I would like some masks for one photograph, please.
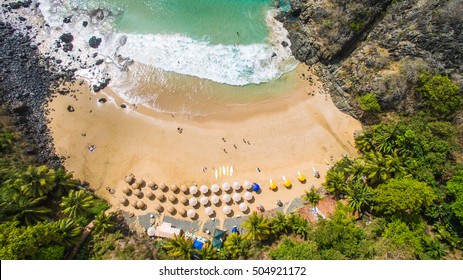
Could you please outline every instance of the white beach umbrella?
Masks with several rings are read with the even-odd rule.
[[[208,198],[203,196],[203,197],[200,198],[200,203],[204,205],[208,204],[209,201]]]
[[[237,202],[241,201],[242,198],[240,194],[236,193],[233,195],[233,199],[236,203]]]
[[[206,207],[205,209],[205,213],[209,216],[213,214],[214,212],[214,210],[210,207]]]
[[[196,211],[192,209],[189,209],[187,212],[187,216],[190,218],[194,218],[196,215]]]
[[[248,201],[252,200],[253,196],[254,195],[250,192],[249,191],[245,192],[243,196],[245,200],[246,199]]]
[[[215,204],[218,204],[220,200],[220,198],[218,196],[214,195],[211,197],[211,202]]]
[[[211,187],[212,192],[217,193],[220,191],[220,188],[218,184],[213,184]]]
[[[226,215],[230,214],[231,210],[231,208],[227,205],[225,205],[222,209],[225,215],[226,213]]]
[[[198,188],[194,185],[192,186],[191,186],[189,190],[191,194],[195,195],[198,191]]]
[[[225,203],[228,203],[231,199],[230,195],[228,194],[224,194],[222,198]]]
[[[194,207],[197,203],[197,199],[193,197],[189,199],[189,204]]]
[[[241,189],[241,184],[237,181],[236,180],[233,184],[233,189],[237,191]]]
[[[244,180],[243,187],[248,190],[252,188],[252,182],[248,180],[246,180],[245,182]]]
[[[200,188],[201,193],[206,194],[209,192],[209,189],[207,185],[202,185]]]
[[[222,189],[226,192],[230,190],[231,187],[229,183],[228,182],[224,182],[222,185]]]
[[[239,209],[243,212],[245,212],[248,208],[248,207],[244,202],[239,205]]]
[[[149,227],[147,230],[148,237],[149,235],[150,237],[155,235],[155,229],[154,227]]]

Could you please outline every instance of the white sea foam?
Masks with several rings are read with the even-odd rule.
[[[247,45],[227,45],[213,44],[206,40],[197,40],[178,34],[173,35],[157,34],[141,35],[116,33],[110,26],[108,21],[92,22],[85,10],[76,15],[76,1],[41,0],[41,11],[49,25],[55,28],[63,28],[88,40],[92,34],[103,38],[103,42],[98,49],[99,54],[113,60],[119,55],[129,58],[139,63],[146,64],[163,70],[210,80],[215,82],[238,86],[263,83],[279,78],[282,74],[293,70],[298,63],[292,55],[289,46],[284,47],[280,42],[285,41],[290,44],[287,38],[287,31],[273,18],[275,11],[270,11],[267,15],[267,23],[270,27],[270,32],[267,42]],[[73,22],[85,20],[89,21],[89,27],[84,29],[80,24],[68,25],[63,25],[62,17],[71,13],[74,15]],[[127,41],[124,46],[120,46],[119,41],[120,36],[127,36]],[[76,30],[69,30],[70,26],[74,26]]]

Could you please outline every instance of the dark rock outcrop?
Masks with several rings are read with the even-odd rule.
[[[98,38],[94,36],[93,36],[89,39],[89,43],[90,47],[94,48],[98,48],[102,40],[101,38]]]

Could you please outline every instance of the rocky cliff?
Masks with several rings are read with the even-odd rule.
[[[357,98],[367,93],[375,93],[383,111],[393,110],[412,113],[416,105],[414,99],[414,90],[420,71],[426,70],[432,73],[447,74],[462,87],[463,83],[463,15],[463,0],[349,0],[291,0],[291,11],[281,14],[280,18],[290,33],[293,53],[298,59],[310,65],[319,64],[325,81],[330,88],[334,100],[341,109],[358,118],[365,118],[365,114],[358,105]]]

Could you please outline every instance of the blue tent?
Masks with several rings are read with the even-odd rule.
[[[252,190],[253,188],[253,191],[257,192],[261,189],[259,185],[257,183],[253,183]]]
[[[196,250],[201,250],[204,244],[204,243],[196,239],[195,240],[193,244],[193,248],[198,249]]]

